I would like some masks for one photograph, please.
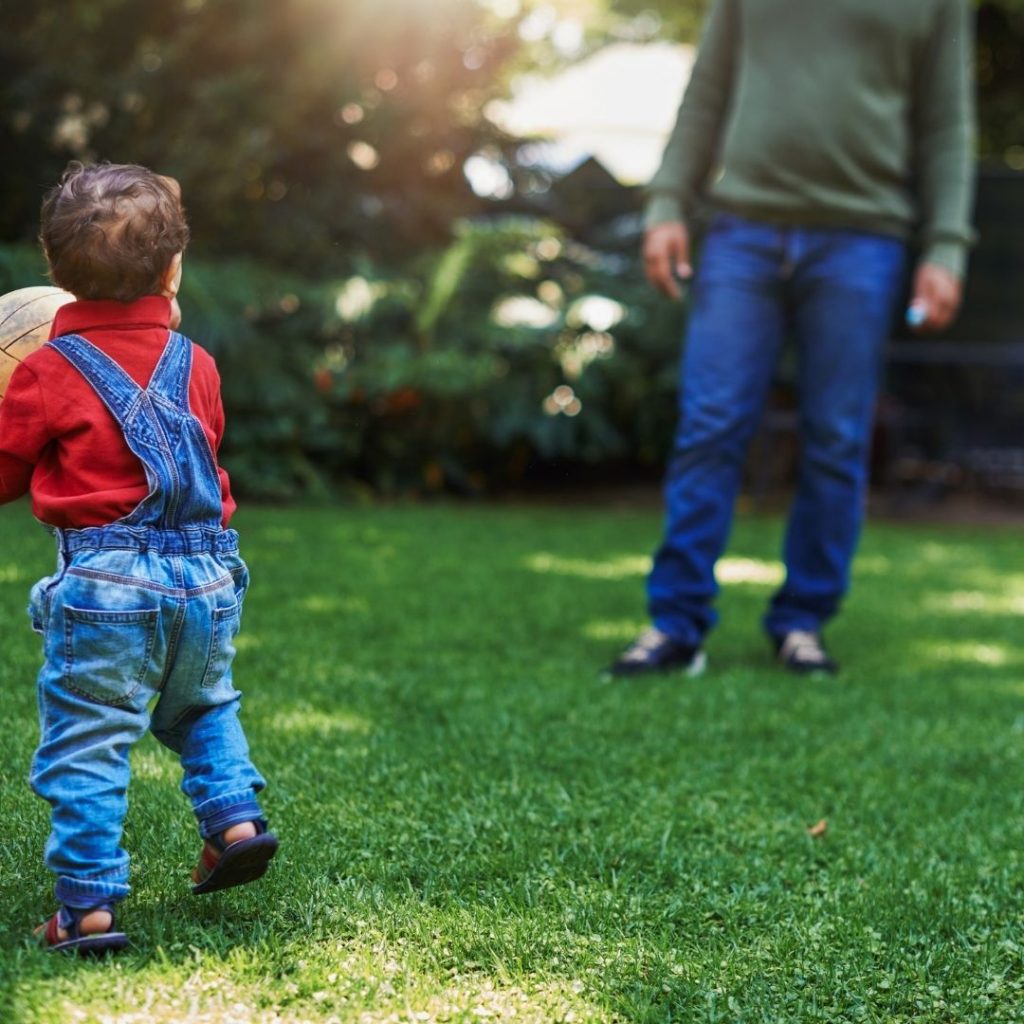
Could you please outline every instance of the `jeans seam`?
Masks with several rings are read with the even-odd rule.
[[[206,689],[215,685],[224,676],[223,671],[215,680],[210,677],[215,655],[219,648],[225,624],[233,617],[240,615],[240,609],[236,599],[236,605],[215,609],[212,617],[211,640],[208,656],[201,683],[202,688]]]
[[[194,588],[172,587],[135,577],[131,577],[82,567],[75,567],[68,570],[67,575],[72,575],[80,578],[97,579],[161,593],[174,597],[191,597],[213,592],[234,583],[230,573],[211,582]]]
[[[187,602],[184,598],[177,600],[177,606],[168,641],[164,672],[156,688],[161,693],[173,669],[179,640],[186,613]]]

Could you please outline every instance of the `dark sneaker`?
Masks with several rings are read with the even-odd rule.
[[[605,672],[610,677],[625,677],[681,670],[689,677],[700,675],[706,666],[706,656],[699,646],[682,644],[656,628],[652,627],[644,631]]]
[[[827,653],[820,634],[812,631],[793,631],[775,639],[777,659],[782,666],[795,673],[808,675],[819,674],[833,676],[839,672],[839,664]]]

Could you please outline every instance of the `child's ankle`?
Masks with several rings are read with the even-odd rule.
[[[249,821],[236,824],[231,826],[222,833],[223,842],[227,845],[255,837],[259,833],[255,821]]]
[[[101,910],[97,910],[89,913],[82,917],[80,921],[79,928],[81,934],[94,934],[106,932],[110,930],[113,922],[113,918],[109,911]]]
[[[86,912],[78,919],[78,932],[79,936],[101,934],[110,931],[113,925],[113,915],[107,910],[98,909]],[[62,942],[68,940],[71,936],[71,932],[58,924],[56,936]],[[42,934],[46,929],[48,925],[42,925],[34,931],[36,935]]]

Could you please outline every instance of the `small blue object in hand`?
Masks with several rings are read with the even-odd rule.
[[[919,327],[927,320],[927,310],[923,303],[913,303],[908,307],[905,318],[909,327]]]

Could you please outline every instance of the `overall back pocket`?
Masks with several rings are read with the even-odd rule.
[[[202,683],[203,688],[215,686],[228,675],[235,655],[234,639],[240,629],[240,607],[236,604],[227,605],[213,609],[210,651]]]
[[[64,676],[68,688],[98,703],[109,705],[121,705],[130,701],[144,681],[149,667],[157,631],[158,613],[156,609],[132,610],[103,610],[83,609],[65,605],[64,610],[65,652]]]

